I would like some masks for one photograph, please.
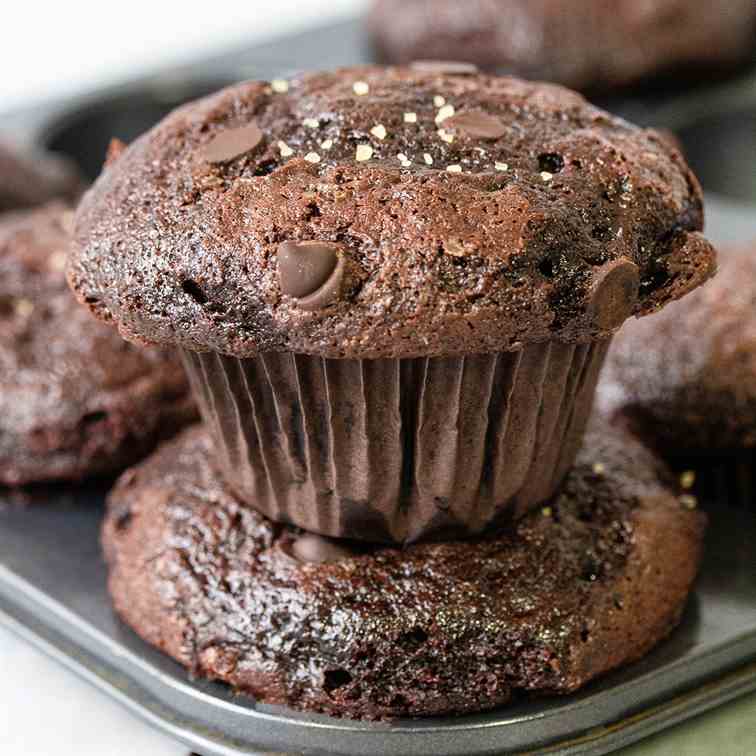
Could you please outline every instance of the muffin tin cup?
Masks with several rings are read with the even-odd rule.
[[[518,352],[460,357],[380,360],[337,360],[287,353],[271,353],[243,360],[212,353],[184,352],[183,357],[203,417],[215,439],[220,469],[232,489],[251,506],[271,518],[329,536],[395,543],[478,534],[491,524],[520,515],[549,498],[575,459],[592,405],[597,380],[609,341],[588,344],[537,343]]]

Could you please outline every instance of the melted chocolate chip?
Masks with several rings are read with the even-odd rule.
[[[254,121],[247,126],[225,130],[216,135],[211,141],[202,148],[202,158],[207,161],[213,163],[227,162],[256,148],[261,142],[263,138],[263,133]]]
[[[335,541],[312,533],[306,533],[295,540],[289,547],[290,554],[300,562],[315,563],[333,562],[353,557],[354,552]]]
[[[343,276],[343,264],[340,245],[314,241],[307,242],[285,242],[278,246],[277,264],[280,285],[283,293],[298,299],[297,305],[303,309],[318,309],[326,305],[338,297]]]
[[[410,67],[415,70],[423,72],[445,74],[455,74],[459,75],[474,74],[478,72],[478,68],[475,64],[458,61],[426,60],[417,60],[412,63]]]
[[[497,139],[503,136],[507,130],[503,122],[498,118],[480,110],[475,110],[456,114],[445,120],[443,125],[445,129],[453,128],[459,133],[472,138],[489,139]]]
[[[589,289],[587,311],[594,326],[602,330],[611,330],[619,327],[632,313],[638,298],[639,284],[639,268],[625,257],[605,263],[595,271]]]

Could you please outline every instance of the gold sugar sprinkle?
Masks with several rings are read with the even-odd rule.
[[[545,182],[551,181],[553,178],[553,174],[549,172],[545,171],[544,171],[540,173],[540,175],[541,179]]]
[[[507,163],[501,162],[495,162],[495,168],[497,171],[501,171],[503,172],[507,171],[509,167]]]
[[[34,304],[30,300],[22,298],[16,301],[14,305],[14,309],[16,314],[21,317],[27,317],[31,315],[34,310]]]
[[[331,139],[327,139],[320,143],[320,147],[324,150],[326,150],[326,151],[331,149],[333,145],[333,140]]]
[[[695,483],[696,477],[695,471],[691,470],[686,471],[682,472],[679,479],[680,485],[683,489],[691,489]]]
[[[315,152],[310,152],[305,155],[304,159],[309,162],[314,163],[319,163],[321,159],[319,154]]]
[[[417,123],[417,114],[413,112],[405,112],[403,117],[404,123]]]
[[[544,517],[550,518],[553,514],[553,510],[551,506],[547,506],[542,508],[541,512]]]
[[[62,251],[57,251],[52,253],[48,259],[49,265],[50,268],[57,271],[61,271],[65,269],[67,261],[67,256],[66,252]]]
[[[386,128],[381,124],[379,124],[370,129],[370,133],[374,135],[377,139],[383,140],[387,136],[387,132]]]
[[[359,96],[363,96],[369,94],[369,86],[367,82],[362,81],[358,81],[353,83],[353,91]]]
[[[602,475],[605,473],[606,469],[604,464],[600,462],[593,463],[592,470],[595,475]]]
[[[446,171],[452,173],[462,173],[463,170],[461,165],[455,164],[453,164],[446,167]]]
[[[437,132],[438,136],[444,141],[451,144],[454,140],[454,135],[448,132],[443,129],[439,129]]]
[[[698,502],[696,497],[690,494],[684,494],[679,497],[679,501],[681,505],[687,509],[692,510],[697,508]]]
[[[425,162],[429,166],[433,164],[433,160],[432,156],[428,153],[424,153],[423,157]]]
[[[277,145],[279,149],[280,153],[282,157],[289,157],[295,153],[284,141],[278,141]]]
[[[274,92],[279,93],[286,93],[289,89],[289,85],[287,81],[283,79],[275,79],[271,81],[271,87]]]
[[[320,123],[319,123],[318,119],[312,118],[306,118],[302,121],[304,126],[310,128],[315,129],[319,128]]]
[[[373,149],[371,145],[365,144],[361,144],[357,146],[355,156],[356,161],[361,162],[367,161],[371,159],[373,155]]]
[[[434,121],[438,124],[442,124],[441,123],[454,115],[455,111],[454,107],[450,104],[446,104],[440,108],[436,117]]]
[[[439,108],[443,107],[446,103],[446,102],[445,98],[440,95],[435,95],[433,99],[434,105],[435,107]]]

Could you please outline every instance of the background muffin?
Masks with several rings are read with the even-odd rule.
[[[180,109],[127,149],[103,174],[80,206],[69,279],[80,300],[132,339],[180,346],[228,479],[245,500],[272,517],[324,534],[397,541],[443,534],[477,532],[500,516],[521,513],[549,496],[575,457],[608,339],[628,316],[653,311],[705,281],[713,269],[713,249],[697,232],[702,225],[701,192],[680,155],[656,135],[611,117],[565,89],[443,68],[391,69],[365,67],[285,81],[244,83]]]
[[[609,412],[620,413],[647,440],[670,456],[680,456],[694,452],[711,453],[756,447],[756,244],[722,249],[719,256],[719,272],[713,280],[686,299],[647,319],[627,325],[613,343],[602,380],[600,395],[602,404]]]
[[[629,84],[661,72],[715,70],[752,57],[756,48],[756,5],[750,0],[716,0],[706,3],[695,0],[520,0],[469,0],[463,4],[452,0],[376,0],[370,14],[369,27],[379,59],[399,63],[422,59],[468,60],[488,69],[562,83],[580,89],[596,89]]]
[[[23,155],[7,145],[0,143],[0,212],[15,209],[30,207],[55,199],[75,200],[84,188],[84,184],[73,166],[57,156],[47,155]]]
[[[147,453],[159,439],[168,437],[195,414],[186,381],[176,357],[158,349],[141,350],[123,341],[113,330],[97,322],[77,304],[66,284],[64,273],[74,212],[57,202],[40,209],[0,215],[0,484],[13,485],[57,479],[72,479],[119,470]]]

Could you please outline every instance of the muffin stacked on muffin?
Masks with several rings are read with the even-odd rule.
[[[177,442],[155,462],[168,486],[155,500],[134,483],[155,474],[149,465],[126,477],[115,495],[106,534],[116,606],[137,631],[178,658],[268,699],[356,714],[421,713],[465,710],[427,677],[428,696],[407,704],[348,707],[343,696],[298,695],[295,668],[267,686],[260,683],[265,670],[234,650],[184,653],[197,640],[192,619],[170,614],[157,628],[162,582],[184,580],[169,557],[144,570],[130,533],[155,522],[150,538],[172,540],[174,507],[219,521],[233,511],[256,510],[240,526],[252,539],[243,559],[262,559],[281,532],[264,518],[288,525],[297,574],[307,576],[320,560],[365,566],[364,586],[381,583],[372,560],[402,559],[400,552],[375,545],[476,536],[470,555],[497,532],[515,533],[511,521],[552,501],[579,448],[608,341],[626,318],[656,310],[693,289],[714,271],[714,252],[702,236],[701,190],[679,154],[657,135],[615,119],[563,88],[477,74],[472,67],[425,65],[406,68],[363,67],[283,81],[244,83],[176,111],[117,158],[82,201],[68,280],[82,302],[137,343],[175,345],[181,350],[205,419],[205,429]],[[670,591],[645,645],[605,641],[606,663],[563,684],[533,683],[533,689],[566,690],[644,650],[674,624],[695,568],[678,591]],[[268,632],[253,599],[237,605],[250,632]],[[186,496],[187,460],[197,470],[190,487],[219,506],[199,514],[199,500]],[[203,568],[214,579],[210,544],[187,545],[186,560],[210,560]],[[697,522],[685,551],[696,564],[701,522]],[[495,563],[481,597],[508,569]],[[671,517],[670,540],[693,520]],[[473,707],[484,708],[507,699],[503,689]],[[538,535],[521,548],[541,549],[551,538]],[[210,452],[219,472],[193,461]],[[316,643],[291,625],[294,642]],[[625,497],[615,480],[606,496]],[[672,497],[662,474],[653,483]],[[233,672],[242,663],[251,670],[247,678]],[[458,556],[469,547],[458,543],[448,546]]]

